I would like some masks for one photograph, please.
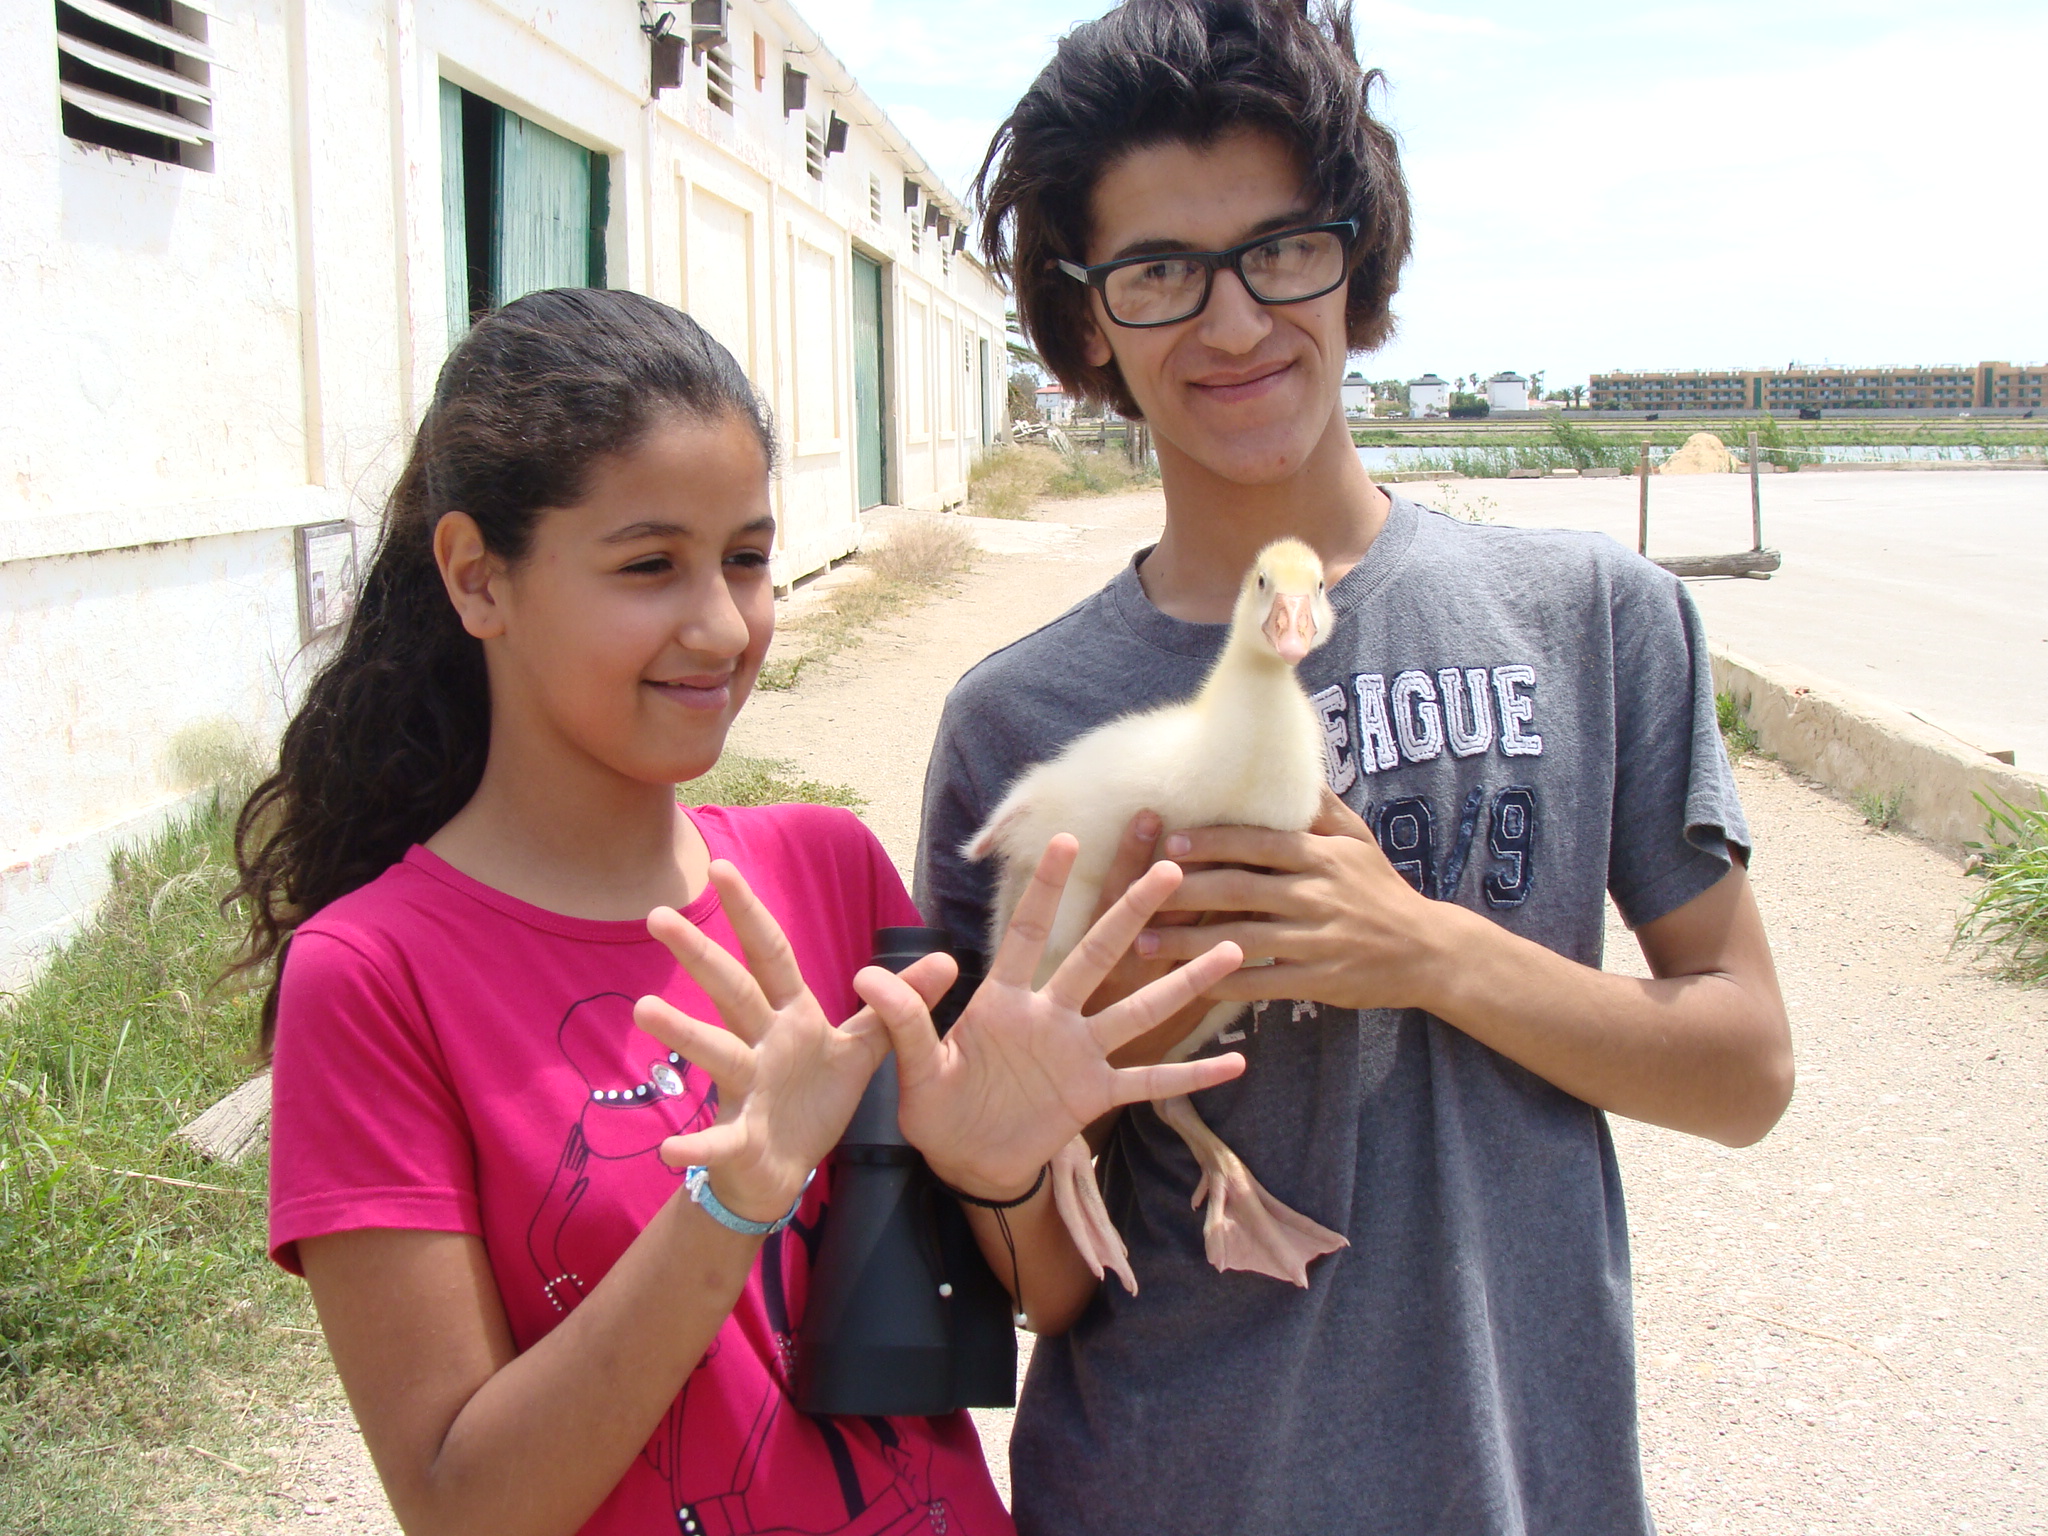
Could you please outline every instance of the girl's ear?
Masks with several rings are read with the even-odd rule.
[[[496,638],[504,633],[505,625],[493,580],[501,573],[501,564],[489,552],[477,523],[466,512],[452,511],[441,516],[433,535],[434,554],[446,591],[466,632],[477,639]]]

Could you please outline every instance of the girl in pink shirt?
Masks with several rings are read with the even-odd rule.
[[[849,813],[808,806],[682,810],[674,787],[711,767],[758,671],[772,631],[772,431],[733,358],[681,313],[627,291],[563,290],[531,295],[480,321],[449,359],[398,486],[348,631],[285,734],[278,772],[252,796],[237,833],[252,966],[274,965],[262,1043],[274,1049],[271,1253],[309,1281],[332,1352],[395,1511],[410,1533],[1008,1533],[968,1418],[812,1418],[790,1400],[791,1354],[830,1188],[813,1178],[885,1052],[898,1051],[903,1129],[944,1183],[1008,1210],[1015,1260],[986,1211],[969,1212],[985,1250],[1035,1327],[1066,1327],[1095,1287],[1044,1189],[1043,1166],[1082,1126],[1119,1104],[1209,1087],[1242,1069],[1239,1057],[1119,1072],[1105,1053],[1166,1020],[1238,962],[1230,945],[1089,1018],[1080,1007],[1180,877],[1170,864],[1146,873],[1042,990],[1029,985],[1074,845],[1056,838],[984,985],[942,1042],[926,1011],[954,979],[951,959],[931,955],[897,977],[865,965],[877,929],[919,919],[873,836]]]

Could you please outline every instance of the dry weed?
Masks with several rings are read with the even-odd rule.
[[[976,515],[1010,519],[1025,519],[1033,516],[1037,503],[1049,496],[1048,485],[1066,468],[1060,455],[1049,447],[1037,444],[997,446],[977,460],[970,471],[969,510]]]
[[[856,644],[864,631],[932,593],[969,566],[974,546],[961,524],[939,517],[900,521],[892,527],[887,542],[861,555],[864,574],[831,593],[827,606],[787,625],[784,633],[792,642],[781,656],[772,656],[762,669],[757,686],[774,692],[793,688],[806,668]]]

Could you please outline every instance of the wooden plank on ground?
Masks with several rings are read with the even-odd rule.
[[[176,1134],[212,1160],[235,1165],[266,1142],[271,1101],[271,1075],[267,1068],[180,1128]]]
[[[1782,554],[1774,549],[1759,549],[1724,555],[1702,556],[1672,556],[1655,558],[1654,563],[1679,577],[1736,576],[1765,576],[1781,568]]]

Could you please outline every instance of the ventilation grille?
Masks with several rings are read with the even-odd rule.
[[[706,69],[706,95],[711,105],[729,114],[735,112],[735,93],[732,60],[728,44],[720,43],[708,49],[705,55]]]
[[[69,138],[150,159],[210,171],[213,166],[211,66],[217,61],[206,40],[207,12],[198,6],[164,0],[60,0],[55,6],[61,125]]]
[[[807,172],[815,180],[822,181],[824,177],[826,157],[823,127],[807,117],[805,126],[806,140],[805,158]]]
[[[882,216],[882,192],[880,178],[872,173],[868,179],[868,208],[870,221],[879,224]]]

